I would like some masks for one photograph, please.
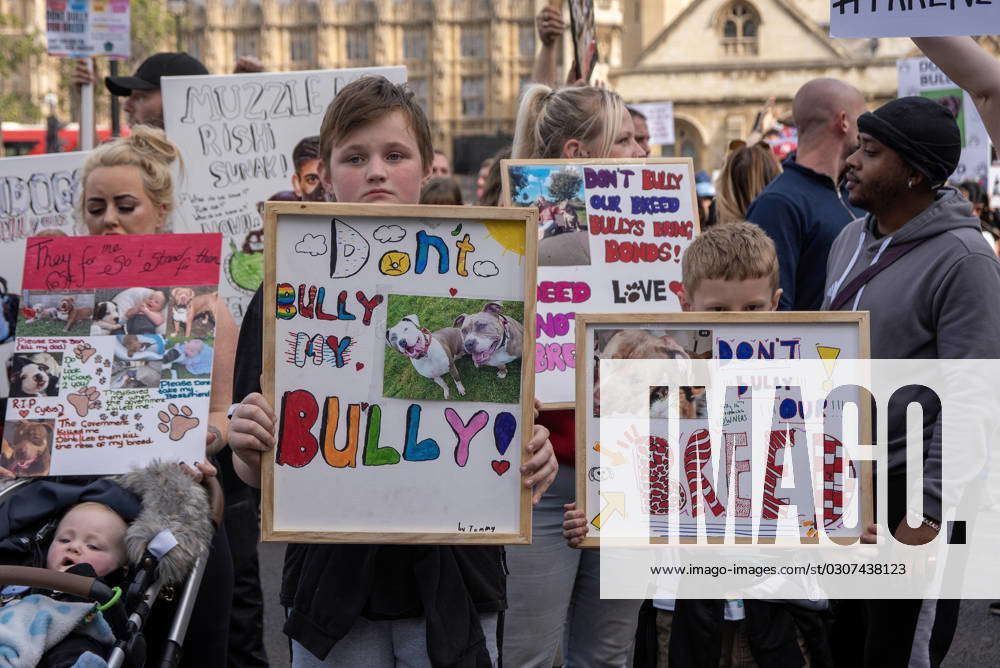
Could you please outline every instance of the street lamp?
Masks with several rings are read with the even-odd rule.
[[[186,13],[187,0],[167,0],[167,11],[174,17],[175,27],[176,51],[181,53],[182,49],[181,24],[182,16]]]

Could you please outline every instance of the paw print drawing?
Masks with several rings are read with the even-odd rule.
[[[110,368],[111,364],[111,360],[107,359],[106,358],[103,362],[103,366],[107,368]]]
[[[193,413],[190,407],[185,405],[179,409],[175,404],[171,403],[168,406],[168,411],[158,411],[159,422],[158,427],[160,431],[169,435],[170,440],[177,441],[181,440],[187,432],[196,427],[201,422],[198,418],[192,417]]]
[[[67,396],[67,400],[75,409],[79,417],[85,417],[88,413],[90,409],[97,409],[101,407],[99,401],[100,393],[95,387],[91,386],[85,388],[78,393],[72,393]]]
[[[100,364],[102,363],[103,359],[104,358],[100,355],[97,355],[95,358],[95,363]]]
[[[73,348],[74,356],[80,361],[85,363],[96,353],[96,349],[88,344],[79,344]]]
[[[623,296],[627,302],[631,303],[636,301],[641,297],[640,288],[641,283],[635,282],[637,283],[626,284],[622,297]]]

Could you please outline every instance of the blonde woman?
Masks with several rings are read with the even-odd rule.
[[[508,604],[503,643],[504,664],[514,666],[552,666],[561,646],[566,666],[625,666],[636,627],[641,601],[600,599],[599,582],[599,552],[568,548],[561,534],[564,505],[574,501],[574,414],[572,410],[541,412],[537,422],[550,429],[550,437],[561,465],[557,477],[534,511],[532,545],[508,547]],[[643,158],[644,152],[635,140],[632,119],[619,95],[600,87],[572,87],[555,90],[539,83],[526,89],[518,110],[512,154],[512,158]],[[588,232],[585,228],[545,237],[539,244],[539,265],[589,265]]]
[[[180,158],[178,150],[165,136],[162,130],[142,125],[133,127],[130,135],[106,143],[93,150],[85,163],[82,174],[80,217],[90,235],[151,234],[169,232],[169,217],[175,206],[175,196],[171,165]],[[227,638],[233,581],[232,562],[224,527],[220,526],[213,542],[212,550],[185,643],[185,666],[226,666]],[[228,424],[227,411],[231,403],[233,367],[237,330],[233,317],[220,301],[215,314],[214,359],[206,458],[218,452],[227,442]],[[215,469],[203,463],[199,468],[202,474],[215,475]]]

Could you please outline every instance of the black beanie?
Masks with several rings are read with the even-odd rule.
[[[872,112],[863,113],[858,120],[858,131],[868,134],[881,143],[897,152],[904,161],[927,177],[931,185],[935,187],[944,184],[957,167],[961,156],[961,135],[959,127],[952,112],[938,102],[919,96],[897,98]]]

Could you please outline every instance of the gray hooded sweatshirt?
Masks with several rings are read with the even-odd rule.
[[[972,215],[972,205],[953,187],[939,189],[934,203],[891,235],[877,238],[877,222],[872,215],[853,221],[837,236],[828,258],[824,310],[828,310],[838,290],[875,262],[891,245],[918,239],[925,241],[875,276],[842,306],[842,310],[857,310],[870,312],[871,352],[872,359],[1000,359],[1000,262],[982,236],[979,219]],[[941,520],[941,441],[939,412],[924,411],[924,515]],[[911,401],[918,401],[923,393],[915,391],[900,404],[904,408],[889,415],[888,472],[892,475],[906,471],[905,406]]]

